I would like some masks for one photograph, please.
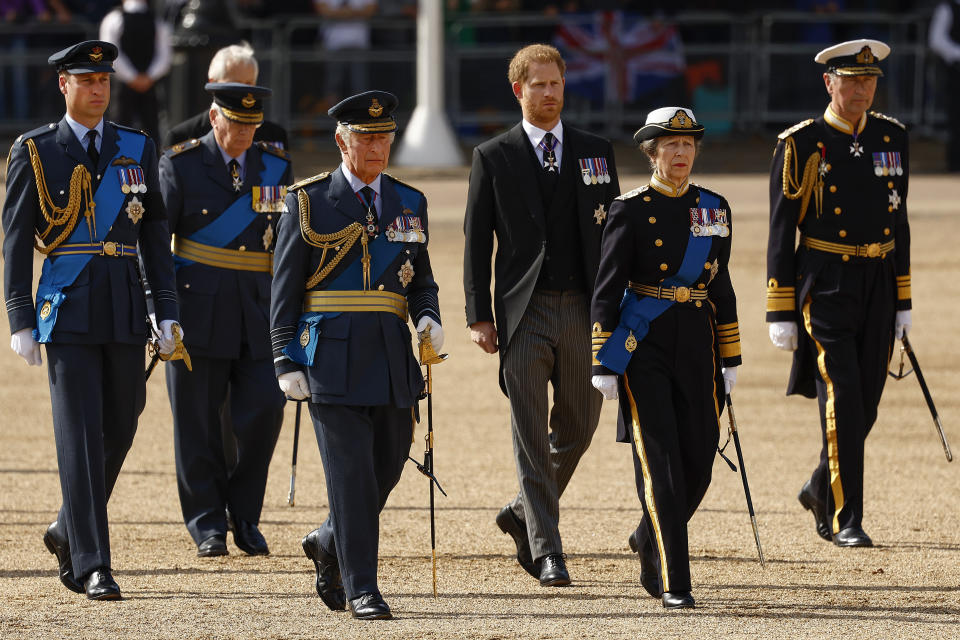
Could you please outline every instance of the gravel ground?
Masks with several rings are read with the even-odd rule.
[[[181,520],[175,484],[171,421],[162,374],[149,381],[147,408],[110,505],[114,573],[126,597],[120,603],[93,603],[62,588],[41,538],[60,501],[45,369],[26,367],[9,349],[0,349],[0,587],[0,637],[7,638],[560,638],[786,638],[842,636],[864,638],[960,638],[960,463],[946,463],[915,379],[890,381],[866,453],[865,527],[877,545],[871,549],[838,549],[816,537],[811,517],[796,503],[797,492],[817,461],[820,440],[816,402],[784,396],[790,357],[769,345],[763,321],[767,192],[767,177],[710,175],[694,178],[729,197],[736,227],[733,274],[738,293],[744,360],[735,394],[742,441],[767,564],[759,565],[739,477],[718,459],[711,488],[690,526],[691,566],[697,610],[668,613],[639,586],[639,565],[625,541],[641,514],[628,446],[615,443],[615,406],[605,405],[597,435],[561,502],[561,525],[573,586],[563,589],[543,589],[515,564],[511,540],[496,528],[493,516],[517,489],[510,442],[508,406],[496,383],[497,362],[471,345],[463,324],[461,221],[466,188],[463,178],[416,179],[430,200],[433,264],[441,292],[450,361],[435,368],[436,471],[450,497],[437,497],[439,599],[432,598],[426,480],[409,467],[381,518],[380,586],[397,619],[367,624],[327,610],[314,593],[312,564],[301,555],[299,539],[324,518],[327,508],[322,469],[311,428],[301,434],[296,507],[286,506],[294,413],[291,405],[272,465],[261,527],[274,553],[266,558],[249,558],[231,544],[229,557],[200,560]],[[951,177],[926,176],[913,181],[910,197],[913,243],[914,344],[954,448],[960,453],[960,343],[954,338],[960,288],[955,250],[939,239],[954,226],[960,183]],[[642,176],[622,177],[624,191],[641,183]],[[412,451],[422,453],[422,428]]]

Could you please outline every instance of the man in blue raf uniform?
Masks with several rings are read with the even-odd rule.
[[[893,118],[869,110],[882,72],[878,64],[889,52],[889,46],[876,40],[855,40],[830,47],[817,54],[816,61],[828,66],[823,78],[831,101],[822,116],[796,124],[780,134],[771,169],[766,320],[770,323],[770,338],[776,347],[794,351],[793,366],[787,393],[819,398],[823,443],[819,463],[799,495],[800,504],[814,515],[818,535],[842,547],[873,545],[862,527],[864,442],[877,416],[894,337],[901,338],[911,325],[910,239],[906,203],[909,171],[906,127]]]
[[[398,99],[388,92],[370,91],[345,99],[327,112],[338,121],[335,138],[343,159],[336,171],[318,175],[293,185],[279,224],[271,307],[271,334],[276,371],[281,389],[293,399],[308,399],[325,472],[330,513],[323,525],[302,539],[303,550],[316,566],[316,590],[331,610],[344,610],[347,601],[355,619],[382,619],[392,616],[377,587],[379,513],[400,476],[410,448],[417,400],[425,384],[412,348],[407,318],[412,318],[418,333],[430,329],[434,348],[439,352],[443,341],[437,293],[427,250],[428,234],[426,200],[422,193],[384,173],[397,126],[392,114]]]
[[[182,318],[194,367],[189,373],[181,361],[165,368],[174,423],[178,489],[184,520],[201,557],[227,555],[226,532],[231,528],[236,545],[249,555],[268,555],[268,545],[258,528],[270,460],[281,428],[284,398],[275,384],[269,337],[271,263],[276,224],[288,183],[292,182],[291,164],[285,152],[265,143],[253,143],[254,132],[263,119],[262,100],[272,92],[266,88],[235,83],[210,83],[205,86],[215,100],[209,111],[212,130],[201,138],[171,147],[160,161],[160,180],[172,230]],[[226,415],[236,439],[236,463],[230,466],[225,459],[221,428]]]
[[[20,135],[10,150],[7,165],[7,194],[2,213],[6,308],[12,334],[11,347],[31,365],[42,365],[39,344],[46,344],[55,437],[63,502],[59,514],[44,536],[45,546],[58,557],[60,581],[68,588],[96,600],[120,599],[121,593],[112,576],[106,505],[133,439],[145,402],[144,349],[149,331],[144,294],[137,267],[138,255],[153,285],[162,353],[172,353],[178,313],[166,215],[159,189],[155,144],[144,134],[102,119],[110,98],[110,75],[117,50],[112,44],[88,40],[52,55],[48,61],[58,69],[60,92],[65,96],[66,114],[62,120]],[[32,294],[34,248],[46,256],[34,301]]]

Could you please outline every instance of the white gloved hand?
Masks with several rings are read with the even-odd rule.
[[[769,331],[769,337],[774,346],[780,349],[793,351],[797,349],[798,343],[798,332],[796,323],[789,321],[770,322]]]
[[[901,339],[908,334],[912,326],[911,314],[911,310],[902,310],[896,312],[895,331],[896,339]]]
[[[736,383],[738,366],[732,367],[722,367],[721,370],[724,381],[725,389],[725,393],[728,394],[732,391]]]
[[[173,333],[173,327],[177,326],[180,331],[181,342],[184,338],[184,333],[182,327],[179,323],[172,319],[160,320],[159,327],[159,347],[160,351],[164,356],[173,353],[176,345]]]
[[[418,335],[424,331],[429,326],[431,329],[431,340],[434,350],[439,354],[441,351],[444,341],[444,333],[441,325],[428,316],[425,316],[421,318],[416,327]]]
[[[32,329],[23,329],[14,333],[11,337],[11,348],[26,361],[28,365],[35,366],[42,366],[42,360],[40,346],[33,338]]]
[[[278,375],[278,383],[281,390],[285,396],[294,400],[303,400],[309,398],[311,394],[306,376],[302,371],[293,371]]]
[[[603,396],[605,400],[614,400],[618,398],[618,384],[616,375],[607,374],[603,375],[593,375],[591,379],[592,384]]]

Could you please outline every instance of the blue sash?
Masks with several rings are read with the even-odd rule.
[[[620,306],[620,320],[618,326],[607,339],[595,358],[603,365],[618,374],[623,374],[632,355],[626,347],[627,340],[631,332],[638,343],[648,334],[650,323],[676,302],[672,300],[666,300],[637,295],[627,288]],[[711,248],[713,239],[711,236],[694,236],[691,231],[680,270],[663,281],[662,287],[688,286],[699,278]],[[700,190],[700,208],[718,208],[720,203],[719,198],[708,192]]]
[[[48,257],[44,262],[38,286],[36,299],[37,327],[33,333],[35,341],[48,344],[57,319],[59,308],[66,299],[63,289],[72,285],[91,259],[93,255],[62,255],[53,260]],[[107,237],[127,196],[121,191],[118,171],[105,171],[94,196],[96,233],[91,239],[85,220],[80,220],[66,242],[71,243],[102,242]],[[127,156],[140,162],[146,137],[141,134],[117,129],[118,138],[118,150],[114,157]]]
[[[318,343],[319,327],[323,319],[337,317],[342,312],[305,312],[300,317],[296,335],[283,350],[284,354],[295,362],[312,367],[314,353]],[[385,234],[381,233],[367,245],[371,260],[371,283],[379,280],[387,266],[391,264],[404,249],[404,243],[389,242]],[[324,290],[345,291],[353,291],[363,289],[362,261],[358,258],[339,274]],[[400,184],[394,184],[402,203],[400,207],[415,211],[419,209],[421,194],[415,190]],[[307,345],[301,345],[300,338],[305,330],[309,333]],[[386,219],[386,213],[381,210],[381,219]]]
[[[247,192],[238,197],[227,209],[212,222],[190,235],[188,239],[205,245],[222,248],[239,236],[260,214],[253,209],[252,197],[251,193]],[[260,184],[267,185],[277,185],[282,178],[288,164],[287,160],[265,153],[261,154],[264,167],[260,175]],[[174,255],[175,269],[187,265],[194,264],[194,261]]]

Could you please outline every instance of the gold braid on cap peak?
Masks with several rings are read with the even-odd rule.
[[[803,220],[809,205],[810,198],[816,188],[816,212],[818,219],[821,213],[823,180],[819,172],[820,158],[818,152],[813,152],[808,158],[804,166],[802,177],[798,184],[797,179],[797,173],[798,165],[795,161],[796,149],[795,141],[792,136],[785,139],[785,146],[782,179],[782,190],[785,197],[791,200],[801,199],[800,212],[797,221],[798,226]]]
[[[75,166],[70,179],[68,201],[66,206],[62,208],[55,205],[47,187],[41,161],[33,139],[28,139],[26,143],[35,177],[41,212],[48,225],[44,232],[35,232],[35,247],[41,254],[47,254],[61,244],[76,228],[82,198],[86,203],[84,214],[90,226],[95,208],[92,190],[92,179],[89,171],[81,163]],[[51,243],[44,242],[54,227],[64,225],[62,232]]]
[[[307,280],[305,289],[311,289],[324,279],[346,255],[360,237],[362,239],[364,256],[368,261],[366,237],[363,226],[359,222],[354,222],[339,231],[328,234],[320,234],[313,230],[310,223],[310,204],[309,197],[304,190],[297,190],[300,218],[300,228],[302,237],[307,244],[322,249],[321,257],[316,272]],[[331,249],[337,251],[328,264],[324,265],[327,253]],[[365,278],[369,268],[365,263]]]

